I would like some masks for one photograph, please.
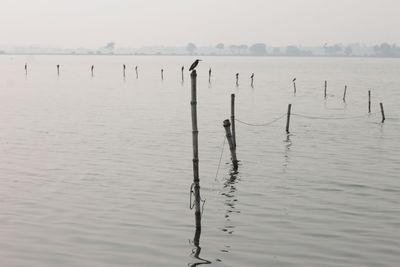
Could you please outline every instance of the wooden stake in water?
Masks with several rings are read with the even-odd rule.
[[[296,88],[296,84],[295,81],[296,83],[296,78],[294,78],[293,81],[294,90],[294,94],[296,94],[297,90]]]
[[[239,86],[239,73],[236,73],[236,86]]]
[[[327,82],[325,79],[324,93],[324,97],[326,100],[327,96]]]
[[[25,75],[29,74],[28,73],[28,69],[27,64],[26,62],[24,67],[25,71]]]
[[[59,75],[60,71],[59,73],[60,67],[60,65],[57,65],[57,73],[58,77]]]
[[[254,73],[253,72],[250,78],[251,80],[251,87],[254,88]]]
[[[212,70],[213,69],[209,68],[209,84],[211,84],[211,80]]]
[[[200,188],[199,169],[198,146],[198,138],[197,115],[197,73],[195,69],[191,73],[191,105],[192,127],[193,154],[193,173],[194,177],[192,186],[195,200],[194,199],[195,216],[195,220],[196,228],[201,228],[201,216],[200,203],[201,199],[200,194]]]
[[[369,90],[368,93],[368,113],[371,113],[371,90]]]
[[[347,85],[345,85],[343,97],[343,102],[346,102],[346,97],[347,89]]]
[[[235,149],[236,147],[236,138],[235,121],[235,94],[231,94],[231,117],[232,133],[233,142]]]
[[[91,75],[93,78],[94,74],[94,65],[92,65],[91,68]]]
[[[164,80],[164,74],[163,76],[164,71],[165,70],[161,69],[161,80]]]
[[[135,66],[136,78],[137,80],[138,78],[138,66]]]
[[[126,75],[126,66],[127,65],[123,64],[123,76],[125,79]]]
[[[385,119],[385,115],[383,105],[383,103],[380,103],[381,112],[382,118],[382,123],[384,123]]]
[[[182,66],[181,69],[182,84],[184,81],[184,66]]]
[[[230,148],[232,162],[235,172],[238,168],[238,162],[236,154],[236,150],[234,146],[233,140],[230,127],[231,125],[230,121],[228,119],[223,121],[223,126],[225,129],[226,133],[226,137]]]
[[[287,117],[286,128],[286,132],[289,134],[290,133],[289,130],[290,123],[291,109],[292,104],[289,104],[288,106]]]

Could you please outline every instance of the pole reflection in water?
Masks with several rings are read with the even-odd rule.
[[[284,159],[283,168],[283,172],[287,172],[286,171],[290,162],[290,151],[292,144],[292,142],[290,138],[290,134],[287,134],[287,137],[285,141],[284,139],[285,147]]]
[[[201,249],[200,244],[201,228],[196,228],[195,234],[193,240],[192,242],[191,240],[191,245],[195,247],[193,248],[190,256],[198,262],[190,263],[188,265],[188,266],[193,267],[201,265],[210,264],[213,262],[207,260],[200,257]]]
[[[235,193],[236,193],[236,184],[237,184],[239,180],[238,176],[238,172],[232,169],[229,175],[229,177],[224,183],[223,192],[220,194],[225,197],[226,213],[225,212],[226,225],[220,230],[230,235],[234,233],[235,226],[231,222],[231,215],[240,213],[240,211],[236,207],[237,202],[238,204],[238,200]],[[225,245],[224,249],[220,250],[220,252],[225,253],[229,253],[230,247],[229,245]]]

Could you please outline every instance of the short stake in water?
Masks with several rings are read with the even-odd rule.
[[[235,94],[231,94],[231,117],[232,133],[234,147],[236,148],[236,137],[235,120]]]
[[[296,83],[296,78],[295,78],[291,81],[293,82],[294,90],[294,94],[296,94],[297,88],[296,90],[296,85],[295,81]]]
[[[182,83],[184,82],[184,66],[182,66],[181,69]]]
[[[296,87],[296,84],[294,80],[293,84],[294,88],[294,93],[295,95],[297,91]]]
[[[289,104],[288,107],[287,116],[286,131],[288,135],[290,133],[289,130],[290,123],[291,109],[292,104]]]
[[[59,73],[60,69],[60,65],[57,65],[57,74],[59,77],[60,71]]]
[[[137,80],[138,78],[138,66],[135,66],[136,78]]]
[[[239,73],[236,73],[236,86],[239,86]]]
[[[191,105],[192,127],[193,154],[193,171],[194,177],[192,187],[194,195],[195,220],[196,228],[201,228],[201,216],[200,203],[201,199],[200,194],[200,188],[199,169],[198,146],[198,138],[197,115],[197,73],[195,69],[191,73]]]
[[[368,113],[371,113],[371,90],[369,90],[368,93]]]
[[[347,89],[347,85],[345,85],[343,97],[343,102],[346,102],[346,97]]]
[[[382,118],[382,123],[384,123],[385,119],[385,115],[383,105],[383,103],[380,103],[381,112]]]
[[[327,82],[325,79],[324,93],[324,97],[326,100],[327,96]]]
[[[164,71],[165,70],[161,69],[161,80],[164,80],[164,74],[163,76]]]
[[[238,162],[236,154],[236,150],[233,143],[233,140],[230,127],[231,125],[230,121],[227,119],[228,120],[224,120],[223,125],[224,129],[225,127],[227,141],[228,141],[230,149],[232,161],[234,169],[234,171],[237,171],[238,167]]]
[[[209,68],[209,84],[211,84],[211,80],[212,70],[213,69]]]

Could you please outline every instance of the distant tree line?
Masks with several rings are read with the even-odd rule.
[[[120,55],[124,54],[139,55],[210,55],[227,56],[231,55],[238,56],[280,56],[303,57],[316,56],[339,57],[400,57],[400,48],[396,44],[382,43],[374,46],[357,43],[344,45],[339,43],[337,44],[326,44],[318,46],[305,46],[291,45],[279,47],[269,46],[262,42],[251,44],[229,44],[219,43],[213,46],[202,46],[198,47],[195,43],[191,42],[184,46],[179,47],[173,46],[144,46],[139,48],[123,47],[119,47],[111,41],[96,49],[84,48],[69,48],[65,49],[61,48],[36,47],[32,46],[24,47],[0,47],[0,54],[54,54],[97,55]]]
[[[257,43],[250,45],[243,44],[237,45],[233,44],[229,45],[222,43],[218,43],[215,47],[215,52],[208,54],[223,55],[241,55],[264,56],[327,56],[331,57],[340,56],[345,56],[349,57],[354,56],[386,57],[400,57],[400,48],[393,44],[383,43],[372,47],[358,44],[347,45],[337,44],[330,45],[326,44],[319,47],[311,47],[305,48],[295,45],[291,45],[284,47],[267,47],[267,45],[263,43]],[[198,47],[193,43],[189,43],[186,47],[187,52],[192,55],[196,54]]]

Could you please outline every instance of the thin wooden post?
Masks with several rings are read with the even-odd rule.
[[[251,78],[251,87],[254,88],[254,74],[253,72],[250,78]]]
[[[295,95],[297,91],[296,86],[296,84],[294,80],[293,82],[294,89],[294,93]]]
[[[326,100],[327,96],[327,82],[325,79],[324,93],[324,97]]]
[[[163,76],[164,71],[165,70],[161,69],[161,79],[164,80],[164,74]]]
[[[239,73],[236,73],[236,86],[239,86]]]
[[[181,69],[182,84],[184,81],[184,66],[182,66]]]
[[[383,103],[380,103],[381,112],[382,118],[382,123],[384,123],[385,119],[385,115],[383,105]]]
[[[125,79],[126,75],[126,66],[127,65],[123,64],[123,76]]]
[[[136,78],[137,80],[138,78],[138,66],[135,66]]]
[[[228,118],[227,120],[224,120],[223,125],[223,126],[225,129],[226,133],[226,137],[229,144],[233,166],[235,171],[238,169],[238,162],[236,154],[236,150],[233,143],[233,140],[230,127],[231,125],[231,124]]]
[[[286,131],[289,135],[290,118],[291,114],[291,108],[292,104],[289,104],[288,106],[287,117],[286,127]]]
[[[197,73],[195,69],[191,73],[191,105],[192,127],[192,131],[193,153],[193,173],[194,177],[192,186],[194,190],[194,196],[195,220],[196,228],[201,228],[201,216],[200,203],[201,199],[200,194],[200,188],[199,169],[198,146],[198,138],[197,115]]]
[[[368,113],[371,113],[371,90],[369,90],[368,93]]]
[[[92,65],[91,68],[91,75],[93,78],[94,74],[94,65]]]
[[[24,67],[25,69],[25,75],[29,74],[28,73],[28,67],[26,62]]]
[[[235,94],[231,94],[231,117],[232,133],[234,147],[236,148],[236,137],[235,120]]]
[[[212,70],[213,69],[209,68],[209,84],[211,84],[211,80]]]
[[[347,85],[345,85],[343,97],[343,102],[346,102],[346,97],[347,89]]]
[[[57,65],[57,74],[59,77],[60,71],[59,73],[60,67],[60,65]]]

